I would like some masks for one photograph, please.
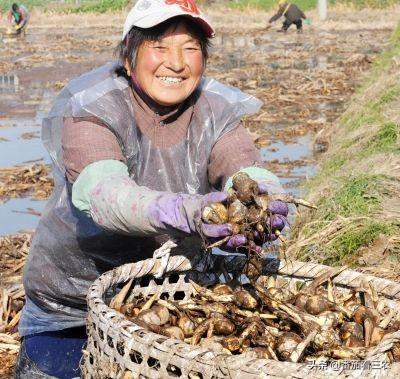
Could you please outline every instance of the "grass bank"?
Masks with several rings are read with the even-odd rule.
[[[318,210],[304,213],[299,219],[293,233],[296,243],[289,248],[289,254],[297,259],[309,261],[317,261],[331,265],[342,265],[374,267],[378,270],[394,270],[400,259],[400,70],[400,26],[393,32],[391,47],[377,59],[363,86],[355,94],[347,110],[329,131],[324,131],[318,139],[328,145],[327,151],[321,158],[319,173],[304,185],[310,199],[317,204]]]

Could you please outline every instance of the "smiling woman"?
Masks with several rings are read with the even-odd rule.
[[[187,18],[179,16],[163,22],[150,30],[133,27],[127,35],[127,44],[121,43],[119,48],[121,61],[123,62],[128,77],[130,76],[137,89],[139,88],[158,104],[166,106],[172,106],[181,103],[189,97],[198,86],[203,74],[208,53],[208,39],[203,29],[196,23]]]
[[[208,224],[201,219],[202,209],[211,203],[226,201],[228,195],[225,191],[235,173],[243,171],[257,181],[257,190],[272,193],[282,191],[277,177],[261,167],[260,157],[241,122],[242,116],[257,113],[262,103],[252,96],[203,76],[208,54],[209,39],[214,35],[214,30],[192,0],[138,0],[126,19],[118,50],[120,58],[72,80],[59,94],[48,116],[43,120],[42,135],[43,141],[52,158],[55,188],[36,230],[25,269],[24,280],[26,303],[21,318],[19,331],[23,339],[16,370],[16,378],[44,377],[71,378],[79,376],[81,349],[85,341],[86,293],[92,282],[102,273],[123,264],[152,257],[154,251],[169,239],[180,240],[175,254],[183,254],[194,260],[201,258],[201,236],[225,240],[224,250],[235,249],[249,242],[243,234],[233,235],[232,224]],[[255,238],[251,246],[258,253],[265,240]]]

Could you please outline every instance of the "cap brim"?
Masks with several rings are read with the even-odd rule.
[[[215,33],[214,29],[211,26],[203,17],[189,14],[183,11],[181,12],[176,11],[172,12],[166,12],[164,11],[156,13],[152,12],[151,16],[145,16],[138,20],[122,35],[124,39],[126,35],[133,26],[137,26],[137,27],[146,29],[157,25],[165,21],[174,17],[180,16],[184,16],[190,18],[194,21],[200,25],[205,32],[207,37],[210,38],[214,37]]]

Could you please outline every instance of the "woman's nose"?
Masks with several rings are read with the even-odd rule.
[[[176,72],[182,71],[184,68],[184,60],[183,55],[181,50],[175,49],[171,49],[168,53],[166,61],[166,66]]]

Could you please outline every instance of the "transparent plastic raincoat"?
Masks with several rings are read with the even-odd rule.
[[[27,296],[33,303],[29,308],[30,312],[43,311],[50,318],[58,320],[33,331],[55,330],[84,324],[86,312],[86,294],[89,286],[100,274],[119,265],[151,257],[154,251],[166,240],[165,236],[153,237],[140,237],[111,233],[102,229],[73,205],[71,199],[72,185],[66,181],[62,153],[63,117],[95,117],[100,120],[116,135],[126,160],[130,176],[137,184],[156,190],[200,194],[212,191],[207,178],[207,166],[213,145],[221,136],[235,128],[243,116],[257,112],[262,104],[259,100],[234,88],[226,86],[212,79],[203,79],[199,87],[192,96],[195,103],[193,116],[190,122],[185,139],[177,145],[164,149],[154,147],[135,125],[135,117],[129,94],[130,88],[126,78],[116,75],[117,62],[112,62],[71,81],[58,96],[48,116],[43,122],[42,139],[52,159],[55,188],[37,228],[25,269],[24,284]],[[29,334],[33,330],[23,329],[22,334]]]

